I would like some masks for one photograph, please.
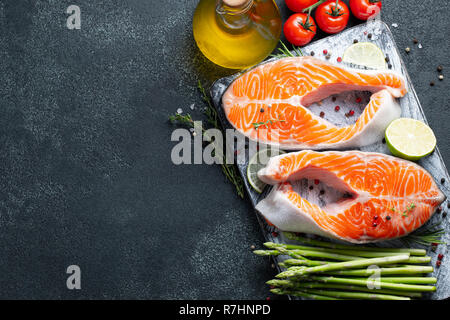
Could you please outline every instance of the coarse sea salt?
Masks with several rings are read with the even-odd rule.
[[[398,26],[398,24],[396,23],[392,23],[392,27],[393,27],[397,28]]]
[[[194,103],[190,105],[190,109],[193,110],[194,110],[195,106],[195,103]]]
[[[180,107],[179,109],[178,107],[177,112],[179,114],[183,113],[183,111]]]

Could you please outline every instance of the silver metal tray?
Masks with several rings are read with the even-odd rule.
[[[373,21],[373,22],[356,26],[336,35],[325,38],[310,44],[302,48],[303,55],[309,55],[314,52],[315,57],[325,60],[324,49],[331,53],[331,62],[336,62],[337,57],[341,57],[347,47],[353,43],[354,39],[360,41],[371,41],[379,46],[389,58],[392,69],[404,75],[407,80],[408,91],[407,95],[399,100],[402,110],[402,117],[414,118],[422,121],[427,122],[424,113],[404,64],[400,56],[399,51],[389,27],[381,21]],[[368,100],[370,94],[358,93],[358,97],[362,98],[362,103],[356,103],[356,92],[338,95],[337,100],[333,102],[331,97],[324,100],[320,105],[316,104],[309,107],[314,112],[325,111],[325,119],[340,125],[346,125],[358,117]],[[436,268],[432,276],[438,279],[436,292],[425,296],[425,298],[438,300],[450,298],[450,269],[446,261],[447,245],[439,245],[435,253],[428,247],[428,255],[432,257],[433,267],[439,253],[444,254],[445,258],[440,268]],[[450,179],[446,167],[437,147],[433,154],[417,162],[431,173],[443,192],[448,198],[450,193]],[[224,129],[231,128],[223,112],[221,100],[223,94],[232,81],[238,77],[241,73],[217,80],[213,85],[210,92],[214,105],[218,112],[221,123]],[[246,156],[245,163],[237,164],[240,173],[244,180],[246,190],[253,207],[268,193],[268,188],[261,194],[256,193],[249,185],[246,176],[247,161],[252,154]],[[269,226],[261,216],[257,214],[265,239],[274,242],[290,242],[281,235],[273,236],[274,228]],[[450,228],[448,220],[440,214],[436,213],[425,227],[438,223],[446,231],[442,238],[446,243],[450,243]],[[390,154],[385,144],[381,142],[358,149],[363,151],[378,152]],[[401,240],[380,242],[377,246],[405,246]],[[350,109],[355,110],[355,116],[350,120],[342,115]],[[336,104],[341,107],[340,115],[333,111]],[[447,210],[447,202],[443,202],[443,209]],[[274,262],[279,262],[281,258],[276,257]],[[370,33],[372,34],[371,40],[366,36]],[[445,183],[441,184],[441,178],[445,178]]]

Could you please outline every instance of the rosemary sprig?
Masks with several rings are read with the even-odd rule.
[[[445,230],[441,228],[436,228],[440,225],[438,223],[427,228],[423,230],[419,230],[401,239],[408,243],[414,242],[426,246],[428,246],[435,243],[440,244],[447,244],[440,239],[445,232]]]
[[[242,198],[244,198],[244,183],[235,166],[226,162],[226,158],[222,150],[220,155],[223,160],[221,166],[223,172],[226,177],[235,187],[238,195]],[[204,114],[206,115],[208,123],[215,128],[222,131],[221,127],[218,120],[218,116],[217,112],[213,106],[210,99],[207,94],[200,81],[198,83],[198,88],[201,94],[202,100],[207,104]],[[190,114],[182,115],[177,113],[174,115],[169,116],[169,120],[171,123],[175,123],[183,125],[197,129],[200,129],[195,127],[195,123]],[[211,141],[211,137],[207,134],[205,129],[201,128],[202,134],[206,139],[206,140]]]
[[[281,48],[278,48],[278,52],[280,52],[276,54],[272,54],[271,57],[280,58],[290,57],[303,56],[303,54],[300,48],[295,46],[293,46],[293,48],[295,55],[290,51],[284,43],[284,42],[280,40],[280,42]]]

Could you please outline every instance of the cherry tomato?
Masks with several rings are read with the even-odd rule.
[[[310,42],[315,35],[317,30],[315,23],[312,17],[305,13],[296,13],[291,16],[286,22],[284,26],[284,34],[287,40],[292,44],[296,46],[301,46],[305,45]]]
[[[381,10],[382,6],[382,4],[381,0],[350,0],[350,7],[352,12],[355,17],[361,20],[368,20],[369,18],[373,18],[379,14]]]
[[[286,4],[291,11],[298,12],[298,13],[302,12],[303,9],[307,8],[312,5],[316,3],[319,0],[285,0]]]
[[[350,12],[347,6],[343,1],[329,0],[318,7],[316,11],[315,17],[318,25],[320,29],[327,33],[332,34],[340,32],[346,28],[350,16]]]

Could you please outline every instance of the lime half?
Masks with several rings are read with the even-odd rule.
[[[431,128],[423,122],[414,119],[406,118],[399,118],[401,119],[394,120],[388,127],[385,133],[386,142],[389,149],[393,155],[406,159],[415,161],[432,153],[436,146],[436,138]]]
[[[259,193],[262,192],[266,184],[259,179],[257,174],[260,169],[264,168],[267,164],[270,158],[285,153],[284,151],[278,149],[272,148],[268,148],[270,149],[265,149],[261,150],[254,155],[250,160],[247,169],[247,176],[249,183],[253,189]]]
[[[375,69],[386,69],[386,64],[385,57],[381,49],[376,45],[370,42],[359,42],[348,47],[345,51],[343,57],[343,61],[349,63],[360,65],[368,67]]]

